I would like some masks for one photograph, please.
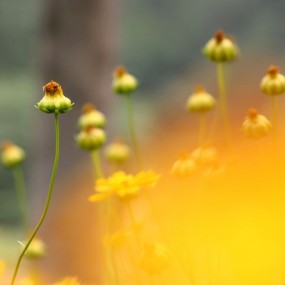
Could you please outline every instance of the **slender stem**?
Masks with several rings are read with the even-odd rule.
[[[21,214],[21,215],[23,226],[27,234],[29,228],[28,209],[27,205],[26,192],[25,181],[23,173],[23,170],[20,165],[16,167],[12,168],[12,173],[14,178],[16,193],[17,198]]]
[[[39,221],[33,232],[21,253],[18,259],[14,272],[11,283],[9,284],[14,285],[15,280],[22,260],[31,243],[39,230],[45,218],[50,204],[53,191],[54,182],[56,177],[58,163],[59,157],[59,146],[60,142],[59,131],[58,114],[55,113],[55,130],[56,136],[55,140],[56,144],[55,151],[55,156],[52,174],[49,186],[47,199],[46,202],[43,212]]]
[[[217,77],[219,93],[219,104],[222,120],[223,121],[224,129],[227,139],[229,145],[231,144],[230,133],[229,121],[228,114],[227,100],[225,83],[224,68],[224,67],[223,63],[217,63]]]
[[[206,130],[206,115],[205,113],[201,113],[200,115],[199,113],[199,140],[198,142],[200,146],[202,146],[204,142],[205,138]]]
[[[91,154],[92,161],[94,168],[95,176],[96,178],[100,178],[104,177],[102,169],[101,164],[99,153],[99,151],[95,150],[96,151],[92,151]]]
[[[141,158],[139,148],[136,134],[134,121],[133,108],[132,99],[131,95],[125,95],[127,108],[128,118],[128,123],[131,140],[132,146],[134,150],[138,167],[140,170],[142,167]]]
[[[273,116],[273,136],[276,137],[276,135],[278,127],[278,100],[277,96],[273,96],[272,99],[274,100],[272,100]]]

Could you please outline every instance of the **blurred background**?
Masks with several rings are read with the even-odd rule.
[[[31,0],[21,1],[0,1],[0,119],[1,123],[0,140],[10,139],[25,149],[27,153],[25,167],[32,218],[35,222],[41,210],[49,180],[54,153],[54,128],[52,116],[39,112],[34,106],[43,96],[42,87],[47,81],[54,80],[60,83],[66,96],[75,102],[73,111],[60,117],[62,136],[62,147],[57,188],[52,208],[55,212],[56,207],[77,191],[83,192],[79,200],[83,203],[93,186],[88,156],[76,147],[73,137],[77,131],[76,122],[84,102],[92,102],[109,117],[107,129],[110,139],[121,134],[126,135],[125,116],[122,102],[111,91],[112,72],[117,65],[123,65],[140,80],[140,88],[136,95],[136,115],[142,144],[147,145],[151,139],[151,133],[160,128],[168,128],[182,121],[184,109],[180,102],[185,102],[197,84],[202,84],[214,95],[217,91],[214,66],[201,56],[201,49],[215,31],[222,28],[227,33],[234,36],[241,50],[242,55],[239,61],[232,65],[231,76],[231,104],[236,106],[234,116],[241,120],[246,109],[255,102],[256,107],[265,109],[265,97],[261,95],[258,85],[269,64],[276,64],[285,70],[284,61],[284,17],[285,1],[245,0],[174,0],[98,0],[94,1],[70,0]],[[9,244],[14,248],[15,240],[10,238],[19,228],[20,220],[15,197],[14,186],[11,173],[2,167],[0,171],[0,239],[0,244]],[[83,179],[88,178],[83,188],[59,187],[68,185],[71,174],[78,174],[78,186]],[[7,246],[0,245],[0,254],[8,258]],[[63,206],[64,212],[68,217],[68,206]],[[164,119],[167,124],[161,126]],[[51,217],[47,224],[52,224]],[[161,117],[159,111],[166,116]],[[89,204],[86,211],[90,211]]]

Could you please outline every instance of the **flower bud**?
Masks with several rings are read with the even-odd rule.
[[[108,145],[105,150],[105,155],[107,159],[111,162],[118,163],[122,163],[126,161],[129,157],[130,153],[130,149],[128,145],[126,145],[123,141],[119,140],[116,140],[116,141]]]
[[[31,259],[38,259],[44,257],[46,254],[46,246],[44,242],[40,239],[35,237],[29,246],[25,254],[25,257]]]
[[[106,123],[106,119],[104,114],[97,110],[96,111],[96,107],[89,103],[84,105],[82,110],[83,112],[78,121],[79,128],[82,130],[83,129],[90,126],[92,127],[96,127],[100,128],[104,127]]]
[[[56,113],[54,114],[64,113],[71,110],[73,106],[74,102],[73,104],[70,99],[64,96],[61,86],[56,82],[54,81],[50,81],[50,82],[46,84],[43,88],[43,89],[45,93],[43,98],[38,102],[36,107],[40,110],[46,113]]]
[[[249,109],[246,117],[245,118],[243,123],[241,129],[245,136],[252,139],[259,139],[267,135],[270,131],[272,127],[271,124],[265,116],[258,114],[256,110],[254,109]]]
[[[210,145],[205,145],[195,149],[192,153],[192,157],[196,162],[197,164],[205,166],[212,166],[212,165],[217,163],[218,157],[217,149],[214,147]]]
[[[159,243],[146,243],[145,246],[144,250],[140,263],[140,267],[149,274],[152,275],[156,275],[160,274],[169,266],[170,262],[170,253],[167,248],[163,245]]]
[[[189,111],[196,112],[205,112],[210,110],[214,108],[216,103],[216,102],[213,96],[208,93],[201,87],[197,87],[195,91],[189,98],[187,102],[187,108]]]
[[[125,68],[120,66],[121,67],[117,67],[114,73],[114,77],[112,85],[113,91],[118,94],[121,95],[129,94],[133,92],[137,89],[138,85],[138,81],[137,80],[133,75],[129,74]]]
[[[233,41],[232,39],[225,35],[223,31],[218,31],[213,38],[208,41],[204,47],[202,51],[205,56],[212,61],[217,62],[229,62],[235,59],[236,59],[239,54],[239,50],[237,46]]]
[[[196,162],[190,157],[192,156],[187,153],[182,153],[177,161],[173,164],[171,172],[175,175],[179,177],[184,177],[192,174],[197,169]]]
[[[280,74],[278,68],[275,66],[270,66],[268,69],[267,73],[263,78],[261,82],[260,88],[265,94],[273,96],[280,95],[285,92],[285,79],[284,75]]]
[[[102,146],[105,142],[106,141],[106,137],[105,133],[102,129],[98,128],[90,127],[84,128],[86,129],[81,130],[79,134],[75,137],[78,146],[82,149],[84,150],[91,151],[96,150]]]
[[[2,142],[2,146],[1,159],[2,163],[5,167],[10,168],[14,167],[22,163],[26,156],[24,150],[18,146],[12,143],[12,142],[7,141],[3,143]]]

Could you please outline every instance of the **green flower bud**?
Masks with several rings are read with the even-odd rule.
[[[267,73],[263,78],[260,85],[261,89],[265,94],[273,96],[280,95],[285,92],[285,79],[284,75],[280,74],[278,68],[275,66],[270,66]]]
[[[232,39],[225,35],[223,31],[218,31],[213,38],[208,41],[204,47],[202,51],[205,56],[212,61],[217,62],[229,62],[235,59],[236,59],[239,54],[239,50],[237,46],[233,41]]]
[[[106,141],[106,137],[105,133],[102,129],[98,128],[90,127],[88,127],[83,130],[81,130],[79,134],[75,137],[78,146],[82,149],[84,150],[91,151],[99,149],[105,142]]]
[[[73,106],[74,102],[73,104],[70,99],[64,96],[61,86],[57,83],[53,81],[48,82],[43,88],[44,92],[45,92],[44,97],[40,100],[42,101],[38,102],[36,107],[40,110],[46,113],[56,113],[54,114],[64,113],[71,110]]]
[[[2,147],[1,158],[2,163],[5,167],[10,168],[14,167],[22,163],[26,156],[24,150],[18,146],[9,141],[5,141],[7,142],[2,143]]]
[[[268,119],[264,116],[257,113],[258,112],[254,109],[249,109],[247,114],[242,125],[241,130],[245,136],[251,139],[259,139],[263,137],[268,135],[271,130],[272,126]]]
[[[40,239],[38,238],[34,238],[27,250],[25,254],[25,257],[31,259],[38,259],[44,257],[46,254],[46,246],[44,242]]]
[[[171,171],[172,174],[179,177],[185,177],[190,175],[194,172],[196,171],[197,167],[196,163],[191,156],[187,153],[182,153],[179,158],[173,165]]]
[[[127,160],[130,154],[130,150],[129,146],[124,143],[123,141],[119,140],[116,141],[108,145],[105,150],[105,155],[107,159],[111,162],[118,163],[122,163]]]
[[[208,93],[201,87],[197,87],[195,91],[189,98],[187,102],[187,108],[189,111],[196,112],[205,112],[210,110],[214,108],[216,103],[216,102],[213,96]]]
[[[89,103],[84,105],[82,110],[83,112],[78,121],[78,126],[79,124],[80,129],[83,129],[90,126],[91,127],[96,127],[100,128],[104,127],[106,123],[106,119],[104,115],[104,114],[97,110],[96,110],[95,106]]]
[[[113,81],[112,86],[113,91],[118,94],[121,95],[129,94],[133,92],[137,89],[138,85],[138,81],[137,80],[133,75],[129,74],[125,68],[120,66],[121,67],[117,67],[114,73],[114,77]]]
[[[140,267],[149,274],[152,275],[157,275],[162,273],[169,266],[170,262],[171,259],[169,250],[162,244],[158,243],[147,243],[146,242],[145,247],[140,263]]]

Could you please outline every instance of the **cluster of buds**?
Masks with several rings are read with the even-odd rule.
[[[104,114],[97,110],[92,104],[88,103],[83,106],[82,113],[78,121],[78,123],[80,130],[79,134],[75,138],[77,144],[81,149],[89,151],[93,151],[98,149],[104,144],[106,140],[106,136],[105,132],[102,128],[106,125],[106,120]]]
[[[235,59],[236,59],[239,54],[239,49],[232,39],[229,36],[225,35],[223,31],[218,31],[213,38],[212,38],[207,42],[202,51],[205,56],[212,61],[217,63],[221,63],[233,61]]]

